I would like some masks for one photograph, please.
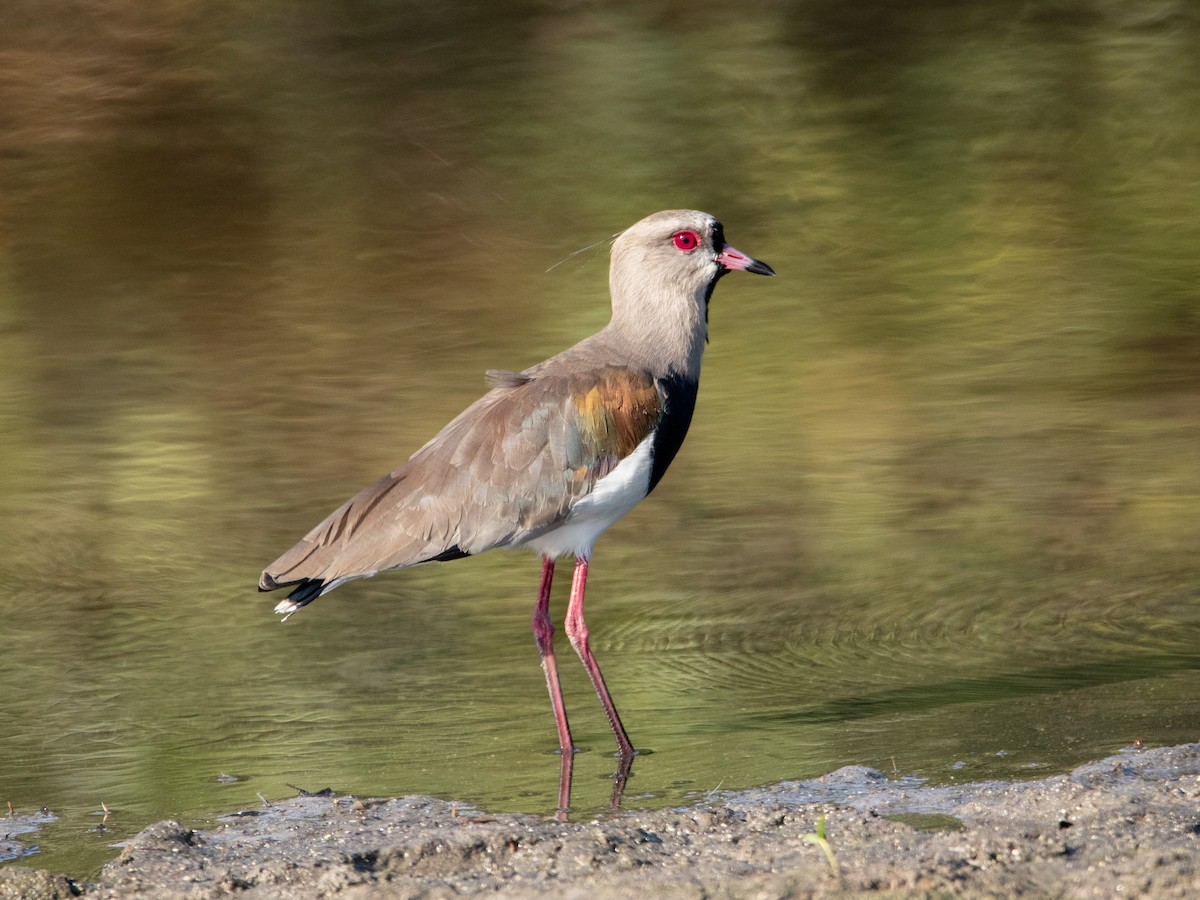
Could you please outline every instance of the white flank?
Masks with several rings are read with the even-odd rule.
[[[556,557],[569,552],[580,558],[590,559],[594,543],[603,532],[636,506],[648,494],[652,464],[652,449],[654,434],[650,434],[630,455],[625,458],[607,475],[597,482],[592,492],[575,504],[563,524],[557,528],[522,544],[544,556]]]

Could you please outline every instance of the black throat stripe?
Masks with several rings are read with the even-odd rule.
[[[686,436],[694,411],[698,390],[698,381],[688,379],[675,373],[656,380],[664,399],[664,413],[655,431],[652,448],[652,466],[648,493],[658,484],[679,450]]]

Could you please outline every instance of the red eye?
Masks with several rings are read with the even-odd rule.
[[[696,249],[699,245],[700,241],[700,237],[696,232],[689,230],[684,230],[674,234],[672,240],[675,247],[679,250],[685,252],[690,252]]]

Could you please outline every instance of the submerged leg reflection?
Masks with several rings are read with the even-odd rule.
[[[570,815],[570,798],[573,774],[574,754],[562,754],[560,764],[558,799],[554,818],[560,822],[568,822]],[[630,774],[634,756],[620,755],[617,771],[612,775],[613,785],[610,801],[610,809],[619,810]]]

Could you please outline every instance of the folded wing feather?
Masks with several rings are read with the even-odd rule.
[[[563,523],[572,506],[655,429],[663,414],[664,398],[648,372],[610,365],[580,373],[537,372],[495,380],[496,387],[452,421],[406,462],[344,503],[264,571],[259,585],[264,591],[291,584],[321,582],[321,594],[344,581],[433,560],[477,554],[496,547],[517,546]]]

